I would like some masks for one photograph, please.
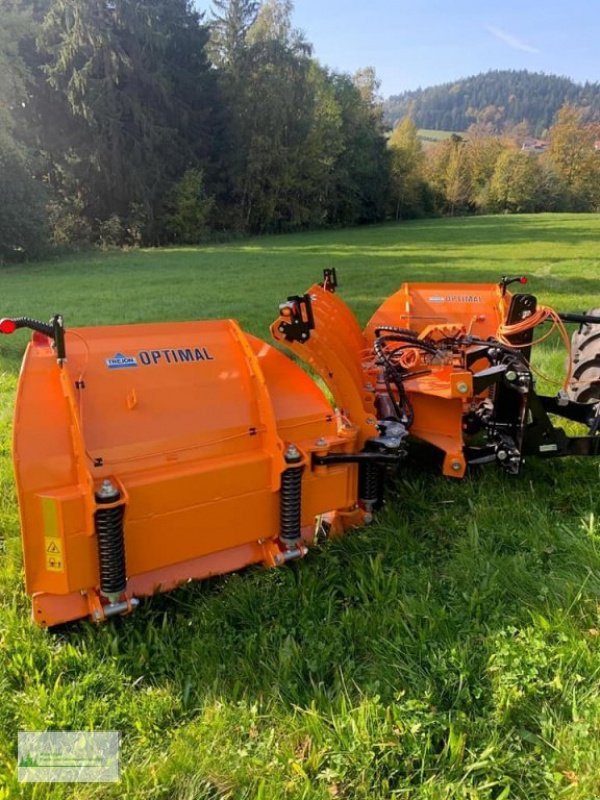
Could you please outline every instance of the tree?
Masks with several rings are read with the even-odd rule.
[[[439,209],[452,215],[465,211],[472,201],[472,167],[468,143],[460,136],[455,134],[434,148],[429,155],[427,170],[432,189],[437,197],[437,204]]]
[[[472,202],[479,210],[486,211],[489,206],[489,191],[490,185],[498,159],[508,145],[507,141],[494,134],[494,127],[489,123],[479,123],[469,127],[467,132],[472,186]]]
[[[301,31],[292,27],[292,16],[294,8],[293,0],[263,0],[255,20],[249,30],[248,40],[250,44],[262,42],[276,42],[283,46],[288,48],[297,55],[311,55],[312,49]]]
[[[512,149],[507,149],[499,156],[490,186],[490,203],[493,210],[515,212],[530,212],[535,210],[538,198],[542,178],[540,165],[536,157],[524,152]]]
[[[303,161],[303,145],[309,133],[313,104],[308,77],[310,62],[302,57],[298,58],[290,48],[277,42],[256,42],[252,49],[252,72],[250,96],[251,103],[246,113],[247,129],[247,165],[243,180],[242,201],[246,216],[246,224],[254,231],[279,230],[295,227],[305,222],[304,211],[299,203],[296,189],[299,178],[299,168]]]
[[[394,130],[389,140],[389,145],[391,154],[390,165],[391,172],[390,181],[394,216],[396,220],[409,216],[414,216],[422,211],[423,201],[423,174],[424,156],[421,144],[417,135],[417,128],[410,117],[406,117]]]
[[[19,48],[19,42],[26,37],[32,37],[33,23],[31,9],[24,8],[15,3],[2,0],[0,7],[3,25],[0,29],[0,180],[2,195],[0,206],[0,261],[33,257],[43,251],[47,243],[48,221],[46,209],[47,193],[43,184],[34,178],[33,155],[20,139],[18,110],[28,102],[27,86],[31,78],[29,67],[22,57]]]
[[[168,185],[190,165],[203,166],[211,149],[212,123],[210,111],[216,104],[214,82],[204,50],[209,34],[187,0],[149,0],[142,5],[132,0],[54,0],[43,20],[37,45],[43,60],[38,94],[51,94],[59,108],[68,107],[68,125],[58,147],[56,141],[50,143],[49,159],[54,163],[50,182],[67,203],[77,185],[83,195],[84,213],[95,224],[115,214],[126,221],[133,206],[144,208],[148,224],[147,238],[156,240],[157,222]],[[48,146],[41,136],[40,147]]]
[[[471,194],[471,183],[470,166],[467,149],[463,141],[452,141],[444,178],[446,199],[451,216],[467,207]]]
[[[213,0],[213,9],[210,23],[211,33],[211,56],[215,64],[231,69],[236,67],[246,47],[246,39],[249,31],[255,22],[261,4],[255,0]]]
[[[33,178],[21,153],[4,137],[0,135],[0,168],[2,199],[0,206],[0,262],[34,257],[44,251],[47,242],[48,232],[46,205],[47,198],[44,187]]]
[[[214,207],[214,199],[206,195],[204,175],[201,170],[191,169],[186,171],[180,181],[171,190],[167,203],[164,223],[169,239],[174,242],[182,244],[196,244],[204,240],[208,232],[210,217]]]
[[[582,110],[566,104],[559,112],[556,123],[551,129],[549,158],[555,169],[565,182],[571,197],[571,202],[575,210],[598,210],[600,206],[600,160],[595,149],[595,141],[600,135],[599,127],[585,122]]]
[[[375,70],[372,66],[359,69],[355,74],[353,81],[360,94],[361,99],[364,104],[372,109],[381,122],[383,115],[383,109],[381,97],[379,96],[380,83]]]

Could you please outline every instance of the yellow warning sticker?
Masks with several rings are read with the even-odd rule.
[[[62,543],[60,537],[55,537],[45,536],[45,557],[46,569],[49,571],[60,572],[64,572],[64,566],[62,550]]]

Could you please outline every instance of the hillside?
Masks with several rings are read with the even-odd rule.
[[[465,130],[478,119],[491,122],[499,128],[520,123],[524,120],[529,123],[532,134],[539,135],[552,124],[555,115],[562,105],[567,102],[589,109],[590,117],[600,117],[600,83],[578,84],[567,78],[525,71],[499,71],[495,70],[453,82],[407,92],[390,97],[385,104],[386,121],[391,125],[409,113],[419,128],[439,130]]]

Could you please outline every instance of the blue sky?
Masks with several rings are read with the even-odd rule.
[[[521,68],[569,76],[580,82],[600,80],[600,0],[497,0],[429,0],[410,2],[403,0],[296,0],[294,21],[314,46],[316,56],[322,63],[350,73],[362,66],[374,66],[382,83],[382,94],[387,95],[410,89],[448,81],[490,69]]]

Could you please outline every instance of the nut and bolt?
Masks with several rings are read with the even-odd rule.
[[[109,479],[105,479],[102,483],[101,487],[97,493],[97,496],[102,499],[110,498],[118,493],[118,491],[111,481]]]
[[[461,382],[457,384],[457,388],[458,392],[462,394],[466,394],[467,393],[469,388],[467,383],[463,382]]]
[[[301,453],[295,445],[291,444],[287,448],[285,452],[285,457],[286,461],[291,462],[297,461],[301,460]]]

